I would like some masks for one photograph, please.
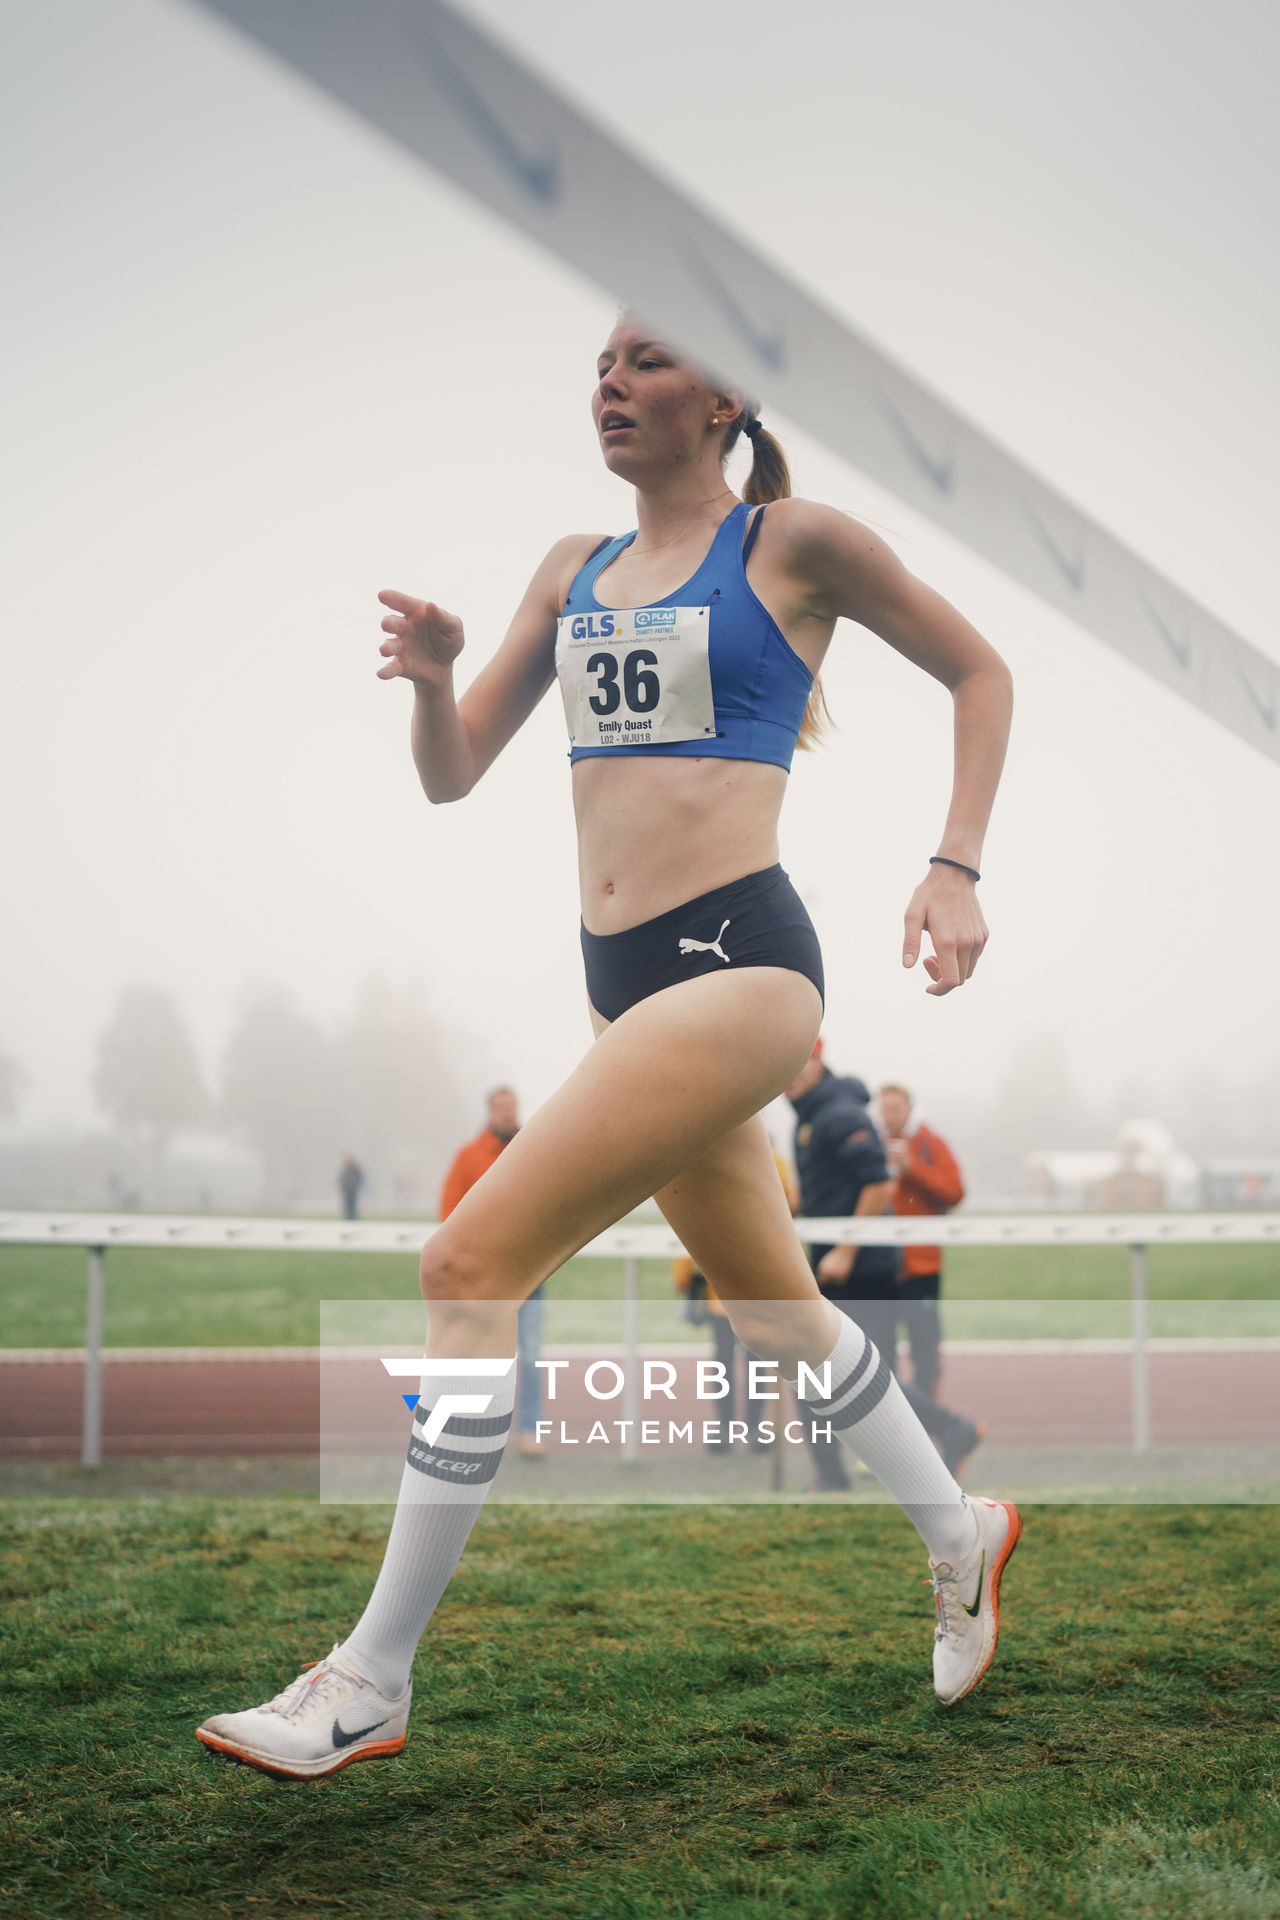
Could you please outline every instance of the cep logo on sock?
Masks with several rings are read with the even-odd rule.
[[[506,1358],[482,1358],[434,1359],[422,1357],[408,1359],[383,1357],[381,1363],[392,1378],[404,1377],[426,1380],[491,1378],[496,1381],[505,1378],[516,1364],[516,1355]],[[445,1391],[436,1394],[435,1402],[423,1426],[424,1439],[432,1445],[440,1436],[453,1414],[485,1413],[492,1403],[494,1393],[458,1393]],[[417,1394],[403,1396],[408,1404],[416,1404]]]

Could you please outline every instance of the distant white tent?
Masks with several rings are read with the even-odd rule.
[[[1028,1195],[1059,1205],[1111,1204],[1106,1195],[1107,1185],[1126,1173],[1159,1182],[1166,1206],[1194,1206],[1201,1203],[1201,1167],[1179,1148],[1165,1122],[1152,1118],[1135,1118],[1121,1124],[1113,1147],[1096,1149],[1037,1148],[1025,1154],[1023,1161],[1023,1186]]]

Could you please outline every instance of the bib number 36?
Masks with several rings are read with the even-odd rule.
[[[593,653],[586,662],[587,671],[597,676],[596,687],[589,697],[589,706],[600,717],[614,714],[622,703],[633,713],[651,713],[657,706],[661,696],[661,684],[658,674],[651,670],[658,666],[658,655],[648,649],[638,648],[621,655],[621,686],[619,686],[619,655],[608,652]]]
[[[599,749],[612,746],[631,751],[644,746],[715,738],[716,725],[709,656],[711,608],[659,605],[635,609],[606,609],[564,614],[558,620],[555,660],[571,748]]]

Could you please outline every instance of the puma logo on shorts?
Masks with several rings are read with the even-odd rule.
[[[806,910],[779,862],[685,901],[649,919],[609,934],[596,934],[579,925],[589,1003],[607,1021],[616,1020],[638,1002],[684,982],[718,975],[731,964],[736,977],[745,967],[785,968],[805,974],[825,1000],[822,960],[817,938]],[[708,933],[718,925],[714,938],[704,938],[681,931],[693,925]],[[732,933],[732,952],[722,943]]]
[[[688,937],[679,938],[679,952],[684,956],[700,951],[716,953],[727,965],[731,958],[724,952],[720,942],[731,920],[726,917],[714,941],[707,942]]]

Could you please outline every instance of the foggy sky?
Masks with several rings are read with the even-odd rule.
[[[5,826],[0,1041],[30,1075],[20,1125],[88,1121],[93,1044],[121,984],[143,978],[177,990],[211,1078],[243,984],[278,979],[327,1021],[370,975],[415,991],[457,1032],[462,1080],[510,1079],[531,1111],[590,1043],[580,962],[567,740],[555,689],[466,802],[429,807],[408,754],[409,688],[376,680],[380,587],[436,598],[466,622],[461,686],[497,646],[538,560],[560,534],[633,528],[633,495],[602,466],[588,413],[595,356],[612,323],[616,294],[589,285],[181,0],[52,0],[4,17],[0,93],[8,265],[0,807]],[[658,0],[643,9],[485,0],[470,11],[1138,551],[1275,658],[1276,208],[1280,137],[1272,104],[1280,15],[1255,5],[854,6]],[[791,458],[795,489],[871,522],[998,647],[1015,673],[1015,730],[983,857],[982,904],[993,936],[972,982],[939,1000],[899,964],[903,909],[942,833],[949,794],[951,714],[946,692],[860,627],[838,627],[823,676],[839,732],[793,765],[781,857],[813,913],[827,957],[829,1048],[842,1067],[915,1085],[928,1111],[994,1081],[1035,1035],[1060,1034],[1089,1089],[1280,1064],[1271,975],[1280,946],[1277,769],[935,530],[787,422],[763,408]]]

